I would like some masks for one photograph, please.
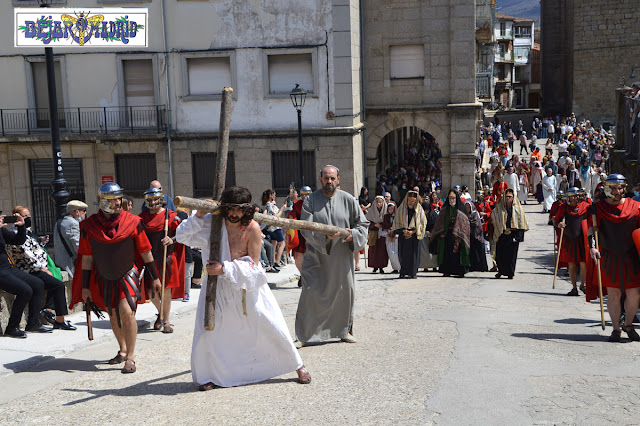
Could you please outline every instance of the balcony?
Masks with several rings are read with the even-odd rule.
[[[507,30],[503,31],[496,31],[496,40],[513,40],[513,34],[512,30]]]
[[[477,73],[476,76],[476,96],[481,99],[490,99],[492,90],[492,80],[491,82],[492,77],[491,73]]]
[[[502,63],[513,63],[514,61],[513,54],[512,52],[509,52],[505,53],[496,53],[494,61],[497,63],[499,62]]]
[[[69,108],[59,109],[58,116],[61,134],[104,134],[127,133],[163,133],[167,127],[167,115],[168,111],[164,105],[152,105],[150,106],[107,107]],[[49,131],[49,109],[0,109],[0,136],[41,134]]]

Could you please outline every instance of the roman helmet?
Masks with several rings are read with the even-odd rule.
[[[558,191],[557,194],[556,200],[559,201],[563,201],[565,197],[565,195],[564,191]]]
[[[458,194],[460,194],[461,190],[461,189],[460,185],[455,185],[453,188],[454,191]]]
[[[121,207],[111,208],[110,200],[115,199],[122,199],[123,195],[123,190],[117,183],[113,182],[109,182],[103,184],[99,187],[97,201],[99,206],[102,211],[108,214],[119,214],[121,210]]]
[[[161,206],[164,201],[164,196],[161,188],[151,187],[143,193],[147,207],[147,208],[152,209],[156,208],[160,204]]]
[[[611,191],[611,186],[623,185],[621,186],[626,187],[627,182],[625,177],[621,174],[610,174],[604,183],[604,191],[607,198],[613,198]]]
[[[308,186],[303,186],[300,190],[300,195],[308,195],[312,193],[313,192],[311,188]]]

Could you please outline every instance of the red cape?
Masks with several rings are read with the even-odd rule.
[[[171,289],[171,295],[172,299],[182,299],[185,294],[185,256],[184,245],[179,243],[174,243],[174,251],[170,256],[174,266],[170,276],[168,269],[164,287]],[[145,210],[139,215],[144,225],[145,229],[150,232],[159,232],[164,230],[165,214],[168,211],[169,219],[169,236],[173,237],[177,228],[181,221],[176,212],[168,209],[157,214],[153,214],[149,210]],[[144,290],[140,290],[143,300],[150,298],[145,289],[151,288],[151,283],[147,283],[147,277],[145,273],[144,279]],[[161,278],[163,264],[162,259],[155,259],[158,270],[158,274]]]
[[[598,230],[603,219],[615,223],[619,223],[627,221],[633,216],[639,217],[640,203],[629,198],[625,198],[622,207],[621,215],[616,215],[612,213],[612,208],[606,200],[600,200],[592,205],[592,212],[595,211]],[[587,271],[586,300],[591,301],[599,298],[598,285],[598,277],[596,265],[591,259],[591,255],[587,255]],[[592,214],[589,214],[587,222],[589,227],[593,227],[593,219]],[[602,286],[603,296],[607,295],[606,286]]]
[[[136,233],[140,224],[140,218],[126,211],[121,211],[118,220],[118,227],[114,237],[110,237],[105,233],[105,229],[98,216],[100,213],[92,215],[88,218],[80,222],[81,235],[81,239],[92,239],[105,244],[114,244],[132,236],[132,234]],[[71,309],[78,303],[82,303],[82,254],[78,253],[72,284],[72,298],[69,307]],[[89,287],[92,292],[92,301],[101,309],[106,311],[103,300],[95,280],[96,270],[94,265],[92,269],[92,273]],[[140,253],[148,251],[151,247],[145,235],[139,235],[146,240],[146,246],[143,241],[142,246],[148,248]],[[138,303],[144,303],[144,301],[138,300]]]
[[[585,250],[585,260],[589,253],[587,235],[588,237],[588,224],[587,220],[591,205],[588,202],[584,201],[577,204],[577,211],[573,212],[569,207],[569,205],[565,202],[560,205],[556,214],[553,219],[558,222],[562,222],[565,216],[574,216],[586,215],[581,224],[583,235],[583,243]],[[568,252],[563,250],[559,254],[561,258],[560,263],[567,267],[568,263]],[[566,237],[564,237],[561,249],[566,248]],[[559,239],[560,229],[556,228],[558,235],[558,241]]]

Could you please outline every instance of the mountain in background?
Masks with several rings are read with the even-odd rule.
[[[497,0],[496,3],[497,9],[497,13],[505,15],[523,18],[532,19],[536,21],[536,25],[540,23],[540,0]]]

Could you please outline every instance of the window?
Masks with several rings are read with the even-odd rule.
[[[390,79],[416,78],[424,78],[424,45],[420,44],[421,45],[408,45],[390,46]]]
[[[31,190],[31,212],[33,217],[34,227],[35,231],[40,235],[49,234],[53,233],[56,221],[56,217],[54,203],[51,197],[51,182],[54,178],[54,174],[52,162],[50,158],[28,159],[29,166]],[[83,164],[81,158],[62,158],[62,164],[64,176],[67,182],[66,189],[70,193],[69,200],[85,200],[83,173]]]
[[[514,102],[515,106],[519,107],[522,106],[523,98],[523,93],[522,89],[518,88],[514,90]]]
[[[313,66],[314,60],[312,53],[301,53],[299,54],[268,54],[267,57],[268,94],[271,95],[275,94],[288,96],[297,83],[308,93],[315,93]]]
[[[236,87],[235,70],[235,59],[234,52],[219,52],[217,53],[193,53],[184,55],[182,59],[183,65],[183,99],[188,101],[221,100],[222,90],[225,87]],[[233,99],[236,99],[236,90],[234,90]]]
[[[213,192],[214,184],[214,179],[217,167],[217,153],[207,152],[192,152],[192,165],[193,197],[211,197]],[[226,176],[225,181],[225,188],[236,185],[235,176],[235,165],[233,152],[228,153]]]
[[[36,122],[37,128],[47,128],[50,126],[49,119],[49,102],[46,63],[42,61],[35,61],[30,63],[33,79],[33,83],[36,113],[35,111]],[[59,61],[54,61],[54,69],[56,80],[56,96],[58,109],[59,123],[61,129],[65,127],[64,115],[63,106],[64,108],[63,98],[61,65]]]
[[[500,25],[500,34],[501,36],[505,36],[506,34],[506,24],[505,22],[501,22]]]
[[[154,81],[153,64],[151,59],[143,59],[139,60],[122,60],[124,86],[125,106],[150,106],[156,104],[155,100]]]
[[[272,180],[272,187],[276,192],[276,196],[284,196],[288,195],[289,189],[289,185],[293,182],[296,188],[300,188],[302,186],[299,167],[299,161],[298,151],[271,151]],[[315,190],[316,175],[315,158],[315,150],[303,151],[303,161],[305,184]]]
[[[480,60],[478,66],[478,71],[479,73],[483,73],[490,72],[491,70],[491,55],[489,51],[485,49],[484,49],[480,51]]]
[[[522,62],[528,62],[529,53],[530,49],[527,47],[515,47],[514,50],[514,56],[517,61]]]
[[[151,181],[157,179],[156,160],[155,154],[115,154],[116,181],[128,196],[141,197],[144,191],[148,189]]]
[[[515,37],[531,37],[531,27],[515,27]]]

